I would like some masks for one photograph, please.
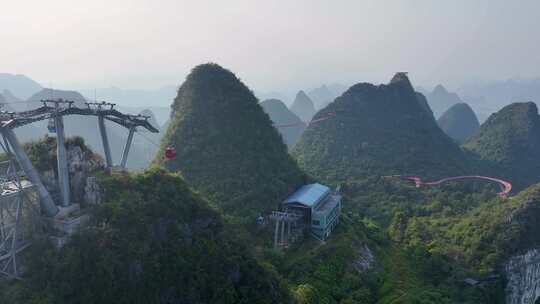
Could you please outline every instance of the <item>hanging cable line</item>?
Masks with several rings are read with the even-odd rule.
[[[171,160],[176,158],[177,154],[176,148],[172,146],[169,146],[165,148],[165,157],[167,160]],[[336,116],[337,115],[333,112],[327,114],[327,115],[317,119],[314,119],[307,123],[308,126],[314,124],[325,121]],[[301,123],[279,124],[273,124],[273,126],[277,128],[288,127],[295,127],[300,125],[304,123],[302,121]],[[139,131],[137,131],[138,134],[146,140],[153,145],[159,149],[160,145],[156,143]]]
[[[136,133],[139,134],[139,135],[150,143],[159,148],[161,146],[149,138],[145,135],[141,131],[137,130]]]
[[[177,154],[176,148],[172,146],[169,146],[165,148],[165,151],[164,155],[166,160],[172,160],[176,158]],[[137,132],[139,135],[150,143],[152,144],[159,149],[160,147],[160,145],[156,143],[152,140],[146,136],[142,133],[141,132]]]
[[[308,122],[300,122],[284,124],[273,124],[274,127],[279,128],[297,127],[305,124],[305,125],[309,126],[320,122],[325,121],[336,116],[336,114],[332,112],[330,114],[329,112],[326,116],[316,119],[314,119]]]

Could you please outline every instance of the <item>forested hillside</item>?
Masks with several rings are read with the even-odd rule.
[[[269,99],[261,102],[260,104],[263,109],[270,117],[274,125],[282,136],[283,139],[289,148],[293,147],[299,139],[306,127],[306,123],[301,120],[300,118],[287,108],[285,104],[281,101],[276,99]]]
[[[154,163],[165,168],[153,167],[142,173],[99,174],[100,204],[84,204],[92,214],[91,222],[59,250],[43,239],[37,240],[25,254],[25,266],[30,270],[24,280],[0,285],[0,296],[14,303],[103,303],[115,299],[116,303],[371,303],[375,304],[406,303],[503,303],[507,297],[519,298],[528,287],[513,279],[511,291],[505,291],[507,276],[515,278],[517,271],[505,268],[511,258],[530,252],[540,245],[540,240],[534,232],[539,228],[540,185],[533,186],[507,200],[496,196],[496,184],[478,181],[457,181],[430,188],[420,188],[393,175],[419,175],[427,179],[458,174],[499,174],[522,187],[520,176],[505,175],[524,150],[533,152],[538,112],[533,104],[516,104],[504,109],[489,120],[465,145],[470,151],[464,151],[440,129],[423,95],[415,92],[406,74],[399,73],[386,85],[357,84],[318,113],[292,152],[309,177],[295,163],[274,124],[295,118],[278,100],[259,103],[248,88],[231,72],[215,64],[196,66],[180,88],[172,106],[171,118]],[[321,242],[306,234],[285,248],[273,249],[273,221],[256,225],[256,218],[278,208],[279,203],[300,186],[312,180],[342,187],[343,207],[338,227],[327,241]],[[55,147],[53,138],[25,145],[37,170],[50,177],[55,175]],[[169,159],[163,157],[167,148],[177,150],[177,156]],[[83,141],[75,138],[69,145]]]
[[[468,160],[457,145],[439,129],[433,117],[419,101],[406,75],[397,74],[388,85],[375,86],[367,83],[361,83],[353,86],[328,106],[317,114],[316,119],[335,113],[334,117],[321,123],[310,125],[306,130],[293,150],[293,154],[298,160],[301,167],[314,176],[330,182],[343,181],[381,175],[412,174],[433,177],[467,172],[470,168]]]
[[[504,174],[514,181],[517,188],[523,188],[540,181],[540,163],[537,162],[536,156],[540,154],[540,118],[537,107],[533,102],[526,103],[516,103],[506,106],[498,112],[491,115],[475,134],[464,143],[464,147],[473,152],[482,159],[501,166],[505,169]]]
[[[299,117],[305,122],[309,122],[316,112],[315,107],[313,101],[309,97],[304,91],[299,91],[296,95],[294,100],[290,108],[290,110],[294,113]]]
[[[172,160],[156,159],[156,162],[174,172],[180,172],[188,183],[222,209],[231,214],[256,215],[262,212],[275,209],[282,200],[304,182],[307,178],[287,152],[287,148],[269,117],[262,109],[253,93],[231,72],[215,64],[204,64],[194,68],[180,88],[172,106],[171,121],[163,138],[161,150],[157,155],[163,155],[166,147],[175,147],[178,156]]]
[[[191,191],[179,176],[156,168],[140,174],[115,174],[101,179],[100,185],[104,190],[107,199],[93,211],[92,222],[78,234],[60,251],[54,248],[46,241],[36,242],[27,253],[30,271],[23,282],[14,282],[0,289],[3,299],[9,299],[8,303],[41,303],[45,304],[82,303],[291,303],[292,296],[280,280],[252,257],[246,245],[227,232],[219,213],[211,209],[205,200]]]
[[[0,304],[540,304],[540,103],[540,0],[506,1],[322,1],[318,0],[226,1],[149,0],[83,1],[54,0],[50,1],[2,1],[0,21]]]
[[[455,104],[464,102],[461,99],[456,93],[450,92],[442,85],[438,84],[431,92],[426,95],[427,99],[430,105],[433,110],[435,117],[438,118],[447,110]]]
[[[468,138],[474,134],[480,125],[475,113],[467,103],[459,103],[454,105],[449,109],[443,113],[437,121],[441,129],[449,136],[459,143],[463,143]]]
[[[416,92],[417,100],[420,105],[426,112],[429,116],[434,118],[434,114],[424,94],[420,93],[421,92]]]

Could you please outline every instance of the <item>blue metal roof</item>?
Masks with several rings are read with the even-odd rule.
[[[330,192],[330,188],[326,186],[322,185],[318,183],[313,183],[315,184],[310,184],[302,186],[302,187],[290,196],[284,201],[285,204],[289,204],[298,203],[305,205],[308,207],[314,207]]]

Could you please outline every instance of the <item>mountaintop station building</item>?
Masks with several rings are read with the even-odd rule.
[[[333,191],[328,187],[317,183],[302,186],[282,203],[282,209],[287,213],[292,213],[300,216],[305,228],[309,228],[314,236],[321,240],[326,240],[339,222],[339,217],[341,210],[341,196],[337,191]]]

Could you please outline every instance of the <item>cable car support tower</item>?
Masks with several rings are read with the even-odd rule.
[[[106,119],[130,130],[122,154],[120,167],[125,169],[134,133],[139,128],[143,128],[153,133],[160,132],[149,123],[148,116],[124,114],[114,109],[115,104],[103,102],[86,103],[82,106],[76,106],[74,101],[59,100],[42,100],[42,106],[33,110],[18,112],[12,112],[0,111],[0,147],[6,156],[6,161],[0,163],[0,274],[10,278],[20,278],[20,272],[17,263],[17,254],[30,245],[28,235],[29,227],[35,227],[36,222],[35,218],[43,217],[50,219],[56,218],[63,209],[68,209],[72,204],[69,185],[70,185],[63,117],[72,115],[95,116],[105,152],[106,168],[109,173],[113,167],[112,157],[105,123]],[[39,175],[19,141],[13,129],[40,121],[49,120],[49,129],[53,128],[56,134],[57,142],[57,158],[58,184],[60,191],[60,199],[57,203],[43,184]],[[39,200],[37,206],[32,204]]]

